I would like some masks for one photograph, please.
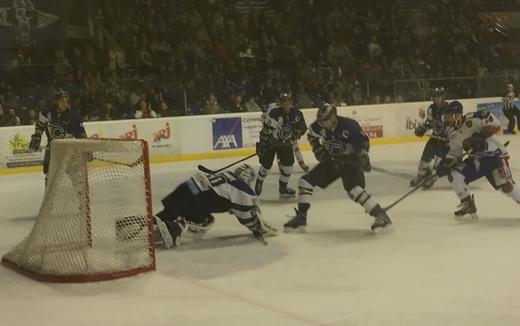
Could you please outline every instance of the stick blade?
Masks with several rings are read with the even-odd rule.
[[[200,171],[205,173],[208,174],[214,174],[216,171],[211,170],[207,168],[202,165],[198,165],[198,167],[197,167]]]

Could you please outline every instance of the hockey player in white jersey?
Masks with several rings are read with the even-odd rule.
[[[276,230],[263,222],[256,201],[257,197],[252,189],[252,184],[255,179],[255,172],[253,168],[244,163],[233,172],[228,171],[213,175],[208,175],[198,172],[188,180],[179,185],[176,189],[162,200],[163,210],[156,214],[156,224],[165,247],[170,248],[180,246],[182,234],[189,231],[196,234],[200,237],[204,235],[214,223],[213,213],[228,212],[236,216],[240,223],[247,227],[255,237],[262,241],[264,236],[273,234]]]
[[[437,168],[437,173],[439,177],[447,175],[452,182],[453,189],[461,202],[455,214],[458,218],[468,214],[477,219],[477,211],[473,195],[469,191],[468,185],[481,177],[486,177],[490,184],[497,190],[501,190],[504,194],[520,204],[520,189],[513,180],[508,162],[509,155],[506,149],[494,135],[500,130],[500,122],[494,115],[488,112],[476,112],[463,115],[463,105],[457,101],[452,101],[445,109],[443,115],[445,122],[454,129],[449,134],[449,149],[446,155]],[[466,152],[469,156],[460,163],[455,163],[461,160]]]

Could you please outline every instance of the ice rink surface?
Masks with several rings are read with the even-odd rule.
[[[419,191],[388,212],[394,223],[391,230],[375,235],[368,230],[372,220],[358,204],[348,200],[339,180],[326,190],[316,189],[306,234],[284,234],[281,230],[297,201],[280,201],[277,192],[278,173],[275,166],[265,185],[261,205],[264,218],[280,230],[278,236],[270,238],[268,246],[264,246],[250,236],[248,231],[230,214],[217,214],[214,226],[203,240],[169,251],[157,251],[157,271],[121,280],[84,284],[50,284],[35,282],[0,265],[0,326],[37,325],[67,326],[94,325],[126,326],[229,325],[422,325],[520,325],[520,206],[490,187],[484,178],[472,186],[479,211],[480,220],[455,220],[452,215],[459,201],[446,180],[439,181],[430,191]],[[4,254],[27,235],[33,224],[43,196],[43,176],[37,172],[32,174],[0,176],[0,255]],[[392,174],[373,171],[367,175],[367,188],[384,207],[407,191],[409,179],[415,174],[423,143],[374,146],[371,153],[373,166],[390,170]],[[152,186],[154,211],[160,210],[160,199],[194,172],[199,161],[152,165]],[[520,139],[509,136],[512,173],[520,179]],[[207,167],[216,169],[236,159],[203,161]],[[302,171],[296,166],[290,185],[295,187]],[[315,163],[310,154],[305,153],[308,163]],[[258,167],[257,160],[250,163]]]

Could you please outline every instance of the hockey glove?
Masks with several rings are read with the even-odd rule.
[[[427,128],[425,125],[422,125],[418,126],[415,130],[415,135],[419,137],[425,136],[424,135],[428,129]]]
[[[453,160],[444,158],[441,161],[438,165],[436,170],[436,174],[438,177],[442,177],[447,175],[450,174],[450,173],[454,166],[454,162]]]
[[[319,162],[324,162],[332,160],[329,154],[326,149],[322,146],[318,146],[312,149],[315,157]]]
[[[476,133],[469,137],[463,140],[463,149],[467,152],[471,154],[472,153],[487,151],[488,147],[486,140],[484,136],[480,134]]]
[[[296,129],[293,129],[295,130],[292,130],[292,142],[294,142],[300,139],[300,138],[302,134],[300,130]]]
[[[368,152],[364,151],[362,151],[359,155],[362,165],[363,170],[366,172],[370,172],[372,168],[371,165],[370,158]]]
[[[38,151],[40,148],[42,137],[42,135],[36,133],[31,136],[31,140],[29,146],[29,148],[35,151]]]
[[[256,153],[259,158],[263,157],[263,154],[264,156],[267,149],[267,143],[261,141],[256,143]]]

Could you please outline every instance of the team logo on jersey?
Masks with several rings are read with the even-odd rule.
[[[66,133],[64,128],[60,125],[48,123],[48,128],[49,134],[51,139],[58,139],[65,138]]]
[[[220,118],[214,119],[212,124],[213,138],[213,150],[221,150],[238,148],[242,148],[243,144],[242,133],[242,123],[240,117],[236,117],[232,118]]]

